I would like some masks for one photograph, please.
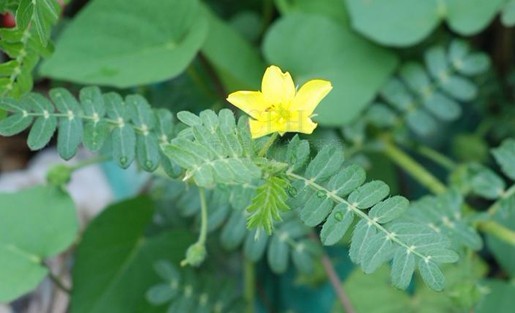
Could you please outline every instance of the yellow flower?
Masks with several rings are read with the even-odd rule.
[[[281,136],[287,132],[297,132],[311,134],[317,125],[311,119],[314,110],[319,103],[331,90],[332,86],[329,81],[321,80],[312,80],[307,82],[297,91],[289,72],[283,73],[279,67],[275,66],[271,66],[266,69],[262,82],[261,91],[239,91],[231,93],[226,100],[251,116],[249,123],[251,133],[253,138],[258,138],[277,131]]]

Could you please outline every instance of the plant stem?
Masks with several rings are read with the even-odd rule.
[[[390,140],[386,139],[383,142],[383,148],[382,152],[387,156],[395,163],[402,168],[418,181],[421,184],[435,194],[440,194],[446,191],[446,187],[434,176],[411,157],[392,143]]]
[[[495,215],[500,208],[501,206],[501,201],[510,197],[515,194],[515,185],[512,185],[509,189],[505,191],[497,201],[487,209],[487,213],[491,216]]]
[[[416,145],[415,147],[415,151],[416,151],[423,156],[431,160],[440,165],[444,168],[448,170],[452,170],[456,168],[457,164],[453,160],[437,151],[427,146],[423,145]]]
[[[324,252],[322,256],[322,264],[327,275],[329,279],[339,301],[343,307],[346,313],[356,313],[348,296],[343,287],[340,279],[334,268],[333,264],[328,255]]]
[[[274,133],[273,134],[264,145],[261,149],[258,154],[258,157],[264,157],[269,149],[273,144],[277,138],[278,136],[278,132]]]
[[[201,207],[201,225],[199,238],[197,242],[200,244],[204,245],[206,241],[207,236],[208,220],[208,216],[206,199],[205,192],[204,188],[199,188],[200,201]]]
[[[514,246],[515,246],[515,231],[512,230],[492,220],[483,221],[478,224],[478,229],[485,233],[490,234]]]
[[[71,294],[71,289],[65,286],[59,277],[58,277],[52,272],[50,267],[45,263],[43,263],[43,267],[44,266],[47,268],[48,272],[48,276],[50,279],[59,289],[68,294]]]
[[[255,264],[251,261],[245,258],[244,263],[244,294],[247,305],[246,313],[255,313],[254,303],[255,305],[255,292],[256,294],[255,286]]]

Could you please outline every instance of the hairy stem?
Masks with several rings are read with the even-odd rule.
[[[254,306],[255,302],[255,293],[256,295],[255,285],[256,281],[255,276],[255,264],[251,261],[245,258],[244,263],[244,295],[247,305],[246,309],[246,313],[255,313],[255,308]]]
[[[440,194],[446,191],[446,187],[434,176],[411,157],[392,143],[390,140],[386,139],[383,142],[383,148],[382,152],[392,160],[396,164],[402,168],[407,172],[421,184],[435,194]]]
[[[199,188],[199,192],[201,205],[201,224],[200,233],[198,241],[198,243],[204,245],[206,241],[207,236],[208,224],[208,219],[207,206],[205,192],[204,188]]]
[[[258,157],[262,157],[265,156],[270,147],[271,147],[277,138],[278,137],[278,133],[276,132],[277,133],[273,133],[273,135],[269,137],[267,141],[261,149],[258,154]]]

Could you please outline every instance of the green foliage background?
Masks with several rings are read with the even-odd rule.
[[[515,208],[515,84],[513,31],[515,6],[514,0],[312,0],[214,1],[186,0],[132,1],[108,0],[70,1],[64,11],[56,0],[11,0],[0,2],[0,11],[15,15],[16,28],[0,28],[0,50],[4,53],[0,67],[0,135],[5,136],[24,135],[31,151],[55,144],[61,159],[70,160],[82,146],[100,157],[75,166],[61,165],[48,171],[48,184],[0,196],[0,301],[10,302],[33,290],[50,273],[46,261],[69,248],[73,259],[69,312],[278,312],[283,310],[373,313],[378,312],[510,312],[513,305],[515,238],[514,212]],[[251,138],[246,115],[231,110],[224,98],[235,90],[259,90],[263,70],[272,63],[291,73],[299,86],[312,79],[330,79],[334,89],[315,110],[318,128],[313,135]],[[74,205],[65,188],[75,170],[110,159],[123,170],[132,166],[149,173],[149,187],[132,199],[110,205],[79,233]],[[279,301],[281,294],[290,294],[297,283],[304,292],[293,301]],[[334,292],[323,288],[331,282]]]

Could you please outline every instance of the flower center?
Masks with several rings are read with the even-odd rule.
[[[271,113],[272,114],[271,119],[281,123],[283,123],[291,119],[291,113],[287,106],[281,103],[279,104],[275,104],[270,106],[266,111]]]

